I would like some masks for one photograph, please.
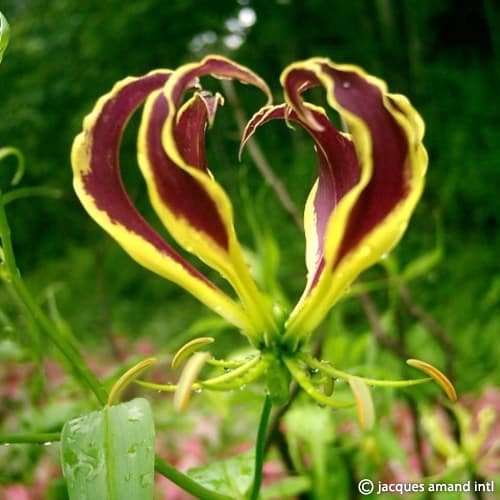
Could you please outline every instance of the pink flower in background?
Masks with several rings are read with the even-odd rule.
[[[409,408],[400,404],[396,405],[391,423],[401,445],[407,455],[406,464],[392,459],[387,465],[385,481],[406,482],[422,478],[423,474],[420,457],[425,460],[428,475],[437,475],[453,469],[462,470],[475,470],[478,476],[485,479],[500,474],[500,389],[491,387],[484,389],[479,397],[470,394],[462,396],[456,405],[448,412],[437,406],[428,410],[422,418],[422,434],[421,449],[417,451],[415,436],[415,422]]]

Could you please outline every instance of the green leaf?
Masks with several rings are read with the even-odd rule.
[[[2,61],[3,57],[5,51],[9,42],[10,36],[10,28],[4,15],[0,11],[0,62]]]
[[[154,426],[152,412],[148,401],[141,397],[128,402],[112,406],[107,406],[100,410],[69,421],[64,426],[61,437],[61,457],[64,475],[66,479],[70,500],[86,499],[101,500],[145,500],[153,498],[154,474]]]
[[[295,406],[285,415],[286,433],[287,440],[294,465],[298,466],[298,470],[305,472],[302,453],[305,451],[310,456],[312,463],[311,477],[312,481],[312,488],[317,498],[328,498],[328,481],[327,452],[330,444],[335,439],[336,433],[332,412],[309,404],[304,406]]]
[[[286,498],[293,497],[306,492],[310,490],[311,484],[310,478],[303,476],[298,476],[296,477],[289,477],[275,483],[274,483],[262,491],[262,498],[265,500],[270,500],[277,499],[282,500]]]
[[[225,460],[213,462],[206,466],[189,470],[187,475],[206,488],[222,495],[227,495],[235,500],[244,499],[246,493],[251,486],[254,474],[255,451],[253,450]]]
[[[429,273],[442,259],[444,255],[444,241],[443,231],[441,226],[438,221],[436,224],[436,243],[434,248],[428,252],[425,253],[419,257],[411,261],[402,272],[402,277],[403,281],[407,282]]]

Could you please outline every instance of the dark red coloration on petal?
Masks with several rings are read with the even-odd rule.
[[[408,143],[404,132],[393,116],[384,106],[381,90],[354,72],[340,71],[324,64],[322,68],[335,82],[335,97],[339,104],[362,119],[368,127],[372,144],[373,173],[370,181],[358,199],[350,215],[342,243],[337,256],[337,262],[350,251],[394,209],[397,204],[407,196],[409,187],[406,176],[406,165],[408,150]]]
[[[314,205],[316,216],[316,224],[318,236],[318,254],[323,255],[324,240],[327,224],[331,215],[342,198],[360,179],[360,169],[352,142],[338,132],[329,121],[327,117],[315,112],[313,113],[315,121],[321,126],[322,130],[315,130],[302,124],[315,140],[319,165],[318,178],[318,187],[314,201]]]
[[[147,127],[146,138],[149,160],[157,189],[163,202],[176,216],[186,219],[191,226],[206,234],[218,245],[227,250],[228,246],[228,237],[227,232],[214,201],[196,179],[176,165],[167,155],[162,144],[162,128],[169,111],[165,96],[161,92],[156,98],[152,107]],[[197,168],[202,171],[207,172],[205,156],[205,130],[208,116],[206,106],[203,99],[207,98],[196,97],[183,112],[179,117],[174,132],[176,144],[180,154],[189,165]]]
[[[318,161],[318,186],[314,200],[314,207],[316,215],[316,229],[318,237],[318,259],[323,255],[324,239],[328,221],[336,206],[346,193],[360,180],[360,169],[352,142],[336,130],[326,115],[310,107],[306,106],[306,112],[310,114],[315,123],[319,125],[318,129],[313,128],[286,105],[269,108],[265,108],[253,116],[247,127],[242,142],[242,148],[255,131],[257,127],[273,119],[285,119],[297,122],[309,133],[315,142]]]
[[[336,69],[325,61],[318,61],[317,65],[334,83],[333,90],[335,99],[342,107],[363,120],[369,129],[372,146],[371,156],[373,163],[373,172],[370,180],[357,201],[350,215],[339,250],[333,265],[336,266],[343,257],[357,246],[362,239],[371,231],[407,196],[409,189],[407,170],[408,141],[404,131],[384,105],[381,90],[354,71]],[[289,72],[284,83],[290,103],[301,117],[315,129],[321,129],[321,125],[302,100],[301,93],[310,88],[323,85],[312,70],[297,68]],[[327,87],[327,92],[331,92],[331,87]]]
[[[304,106],[301,94],[307,90],[322,85],[313,71],[296,68],[287,73],[286,79],[283,83],[291,106],[300,114],[305,121],[308,121],[311,128],[320,128],[319,124],[316,123],[312,114],[309,109]]]
[[[265,93],[270,97],[270,92],[265,82],[249,70],[245,68],[238,66],[230,61],[221,57],[213,56],[208,56],[198,65],[193,66],[193,68],[184,72],[177,78],[171,94],[173,102],[176,107],[180,105],[182,97],[185,91],[189,86],[193,80],[204,75],[210,74],[218,78],[236,79],[242,82],[254,85],[261,89]]]
[[[89,172],[83,175],[83,183],[85,191],[93,198],[97,207],[108,215],[111,220],[122,225],[128,230],[135,233],[159,250],[180,264],[191,274],[213,286],[202,274],[193,267],[167,244],[164,240],[144,219],[135,208],[129,198],[124,188],[120,173],[119,162],[119,148],[123,130],[132,113],[147,97],[151,92],[162,87],[170,76],[171,72],[162,72],[148,75],[135,80],[121,88],[112,99],[105,103],[92,129],[85,132],[92,135],[91,147],[90,168]]]

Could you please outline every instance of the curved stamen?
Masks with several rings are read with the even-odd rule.
[[[194,391],[202,389],[217,391],[223,391],[236,389],[256,380],[265,372],[266,364],[260,356],[256,356],[245,362],[232,371],[203,381],[196,382],[191,385],[191,390]],[[174,392],[178,390],[178,385],[174,384],[158,384],[139,380],[134,381],[141,386],[146,388],[164,392]],[[210,359],[206,363],[210,363]]]
[[[188,342],[181,347],[174,356],[171,365],[174,370],[181,366],[184,361],[191,355],[203,346],[213,343],[216,340],[212,337],[199,337]]]
[[[210,358],[210,354],[206,352],[198,352],[192,355],[186,364],[182,372],[178,382],[178,390],[175,392],[173,402],[174,408],[180,411],[184,411],[187,407],[193,388],[194,383],[206,362]]]
[[[321,362],[309,355],[303,353],[298,356],[302,361],[312,368],[320,370],[323,373],[335,378],[341,378],[348,381],[351,380],[359,380],[370,386],[391,387],[406,387],[420,384],[428,382],[433,378],[429,377],[417,379],[401,380],[383,380],[368,378],[350,374],[346,372],[336,369],[332,366]]]

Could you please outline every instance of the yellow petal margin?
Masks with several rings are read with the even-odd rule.
[[[210,308],[243,331],[252,331],[254,327],[250,318],[243,308],[219,289],[169,246],[161,236],[145,221],[132,204],[124,189],[119,170],[119,148],[123,129],[132,113],[146,98],[152,92],[162,87],[172,74],[168,70],[158,70],[138,78],[129,77],[117,83],[110,92],[99,99],[91,113],[84,119],[83,130],[74,140],[71,157],[74,177],[74,188],[82,204],[91,217],[116,240],[131,257],[144,267],[181,286]]]
[[[210,216],[212,224],[217,217],[223,230],[223,238],[216,239],[213,232],[207,231],[203,224],[193,225],[193,218],[201,214],[192,214],[187,210],[176,213],[166,192],[161,192],[162,187],[150,158],[146,136],[148,125],[151,121],[158,96],[151,96],[145,107],[139,139],[139,160],[148,188],[153,207],[169,232],[182,247],[195,255],[221,274],[233,287],[252,321],[253,331],[248,335],[254,343],[267,342],[269,333],[277,331],[270,309],[259,292],[251,276],[235,232],[232,203],[226,193],[205,165],[191,164],[179,147],[180,142],[187,139],[179,135],[179,127],[185,133],[187,129],[181,125],[185,114],[191,113],[202,100],[206,108],[206,124],[211,125],[216,105],[223,103],[219,95],[212,96],[201,90],[183,104],[182,98],[186,90],[198,78],[207,74],[219,78],[232,78],[258,87],[271,99],[270,91],[263,80],[246,68],[220,56],[209,56],[198,63],[187,64],[178,68],[171,76],[163,90],[166,111],[162,139],[164,151],[172,165],[190,179],[179,178],[185,187],[185,195],[198,199],[202,197],[210,202],[209,213],[205,214],[205,221]],[[198,148],[203,148],[203,152],[199,152],[200,160],[204,158],[204,142],[198,144],[200,133],[204,133],[204,127],[188,139]]]
[[[282,74],[281,79],[287,102],[305,122],[317,130],[321,128],[300,95],[304,89],[320,85],[325,88],[329,105],[338,112],[347,127],[354,145],[360,168],[359,182],[341,199],[330,216],[325,234],[323,261],[314,280],[310,280],[304,294],[288,320],[285,336],[296,344],[311,333],[324,318],[334,303],[338,301],[344,291],[362,271],[375,263],[395,246],[402,236],[423,189],[427,162],[427,154],[422,142],[424,126],[420,116],[405,97],[388,93],[384,82],[367,74],[356,66],[331,63],[328,59],[315,58],[289,66]],[[381,160],[385,138],[395,141],[402,139],[399,149],[404,145],[405,156],[397,173],[403,179],[401,188],[405,193],[382,215],[376,217],[376,224],[360,236],[353,227],[352,220],[374,217],[377,210],[377,199],[369,200],[374,178],[380,183],[376,170],[384,167]],[[309,225],[314,220],[309,200],[306,221]],[[387,130],[379,130],[375,125],[379,119],[387,126]],[[363,106],[363,91],[367,93],[367,105]],[[343,104],[339,103],[338,94],[342,96]],[[373,159],[378,153],[378,163]],[[386,179],[389,187],[392,179]]]

